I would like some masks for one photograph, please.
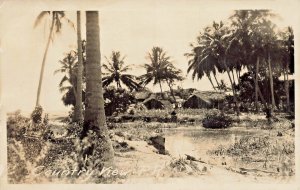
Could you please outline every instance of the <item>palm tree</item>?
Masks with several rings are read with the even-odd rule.
[[[294,37],[293,30],[290,26],[286,29],[287,30],[280,33],[281,41],[281,52],[283,65],[282,67],[284,78],[285,87],[286,97],[286,111],[289,112],[290,112],[290,104],[289,85],[289,77],[288,79],[289,74],[292,74],[294,69]]]
[[[147,58],[151,61],[150,62],[149,64],[144,64],[143,66],[146,70],[146,74],[140,76],[139,78],[142,84],[145,86],[151,82],[152,82],[152,80],[154,85],[159,84],[162,98],[163,98],[162,83],[165,79],[165,71],[166,71],[168,67],[172,67],[172,65],[170,61],[170,57],[166,55],[166,52],[160,47],[154,47],[153,46],[151,54],[149,51]]]
[[[203,51],[205,51],[205,48],[201,46],[196,46],[195,48],[193,44],[191,44],[192,49],[192,53],[188,53],[184,54],[189,58],[190,56],[191,58],[188,62],[189,66],[187,71],[188,73],[192,70],[193,70],[192,79],[194,80],[197,74],[197,80],[202,79],[202,78],[204,75],[205,74],[209,80],[213,88],[216,90],[219,88],[219,83],[216,77],[217,59],[212,55],[211,54],[207,55],[205,55],[204,56]],[[210,73],[212,73],[217,84],[217,89],[216,87],[213,83],[211,77]],[[202,37],[204,36],[200,36],[200,38]]]
[[[138,90],[140,87],[139,83],[136,81],[136,77],[133,75],[127,74],[126,72],[131,69],[129,64],[125,66],[124,57],[121,58],[121,54],[118,50],[117,52],[113,51],[111,56],[110,59],[106,57],[107,64],[103,64],[102,67],[109,73],[104,73],[103,81],[102,82],[104,87],[106,87],[112,83],[114,80],[116,83],[118,88],[122,88],[121,83],[122,83],[126,86],[131,90],[134,90],[132,89]]]
[[[77,69],[78,69],[76,60],[77,58],[77,53],[74,51],[70,51],[69,54],[68,52],[64,58],[58,62],[61,64],[61,67],[54,72],[54,74],[61,73],[65,74],[64,75],[59,84],[59,91],[64,94],[62,98],[63,101],[65,105],[71,105],[76,106],[76,101],[77,103],[76,96],[77,76]],[[75,121],[75,114],[72,120]]]
[[[71,52],[67,53],[64,59],[59,61],[59,62],[61,65],[60,69],[56,70],[54,73],[54,74],[61,73],[65,74],[63,78],[61,80],[59,84],[59,89],[61,93],[65,93],[64,97],[68,96],[68,92],[69,94],[71,90],[73,95],[74,94],[76,100],[76,87],[77,83],[76,78],[77,78],[76,74],[77,70],[76,60],[77,56],[75,51],[69,51]]]
[[[236,47],[235,48],[237,55],[241,58],[240,63],[241,61],[240,69],[242,65],[247,68],[249,72],[250,70],[251,77],[254,81],[255,85],[255,99],[256,111],[258,111],[258,95],[265,106],[267,106],[264,98],[258,85],[259,73],[261,59],[262,61],[264,57],[264,47],[262,43],[264,39],[262,28],[262,21],[267,18],[275,16],[274,14],[267,10],[237,10],[230,18],[232,27],[234,28],[234,36],[239,39]],[[255,67],[253,67],[253,62],[256,62]],[[254,78],[253,73],[256,73]]]
[[[181,81],[185,78],[182,77],[182,71],[180,69],[176,69],[173,65],[166,67],[165,76],[165,80],[170,90],[170,92],[173,98],[175,103],[176,103],[176,100],[174,92],[172,86],[173,86],[175,81]]]
[[[239,116],[239,103],[237,98],[237,94],[234,81],[231,75],[231,71],[233,68],[230,63],[237,62],[236,57],[231,54],[234,54],[234,47],[238,40],[234,36],[233,31],[226,27],[222,21],[218,23],[214,21],[211,27],[206,27],[200,37],[198,37],[198,46],[201,51],[200,56],[196,58],[197,60],[194,67],[192,67],[196,73],[192,75],[198,74],[198,77],[202,75],[205,70],[207,71],[208,68],[213,68],[211,60],[216,60],[215,63],[219,71],[223,70],[227,73],[231,86],[233,92],[233,96],[236,106],[236,111]],[[204,71],[202,68],[201,63],[205,63],[206,61],[207,65]]]
[[[113,162],[114,155],[112,145],[109,137],[107,128],[105,115],[102,82],[100,47],[100,37],[99,20],[98,11],[86,11],[86,38],[87,42],[86,47],[86,91],[85,104],[84,125],[81,137],[81,139],[88,138],[89,141],[92,141],[89,147],[89,151],[85,154],[87,157],[92,156],[97,156],[97,160],[92,161],[94,166],[98,160],[100,160],[100,164],[104,166],[109,165]],[[93,131],[94,138],[90,136],[93,135],[89,131]]]
[[[74,113],[74,121],[77,122],[81,123],[83,121],[82,104],[82,87],[83,79],[82,81],[83,75],[83,59],[81,33],[81,16],[80,11],[77,11],[77,46],[78,52],[77,50],[78,55],[77,72],[77,77],[76,95],[75,94],[76,99],[76,103]]]
[[[72,25],[72,22],[65,17],[65,15],[64,11],[42,11],[38,16],[35,22],[34,27],[36,27],[45,17],[50,16],[51,16],[51,23],[50,30],[47,43],[46,46],[43,58],[42,63],[39,80],[38,89],[37,93],[36,106],[39,106],[40,102],[40,97],[41,89],[43,78],[44,71],[47,55],[50,43],[54,38],[54,34],[60,32],[62,28],[62,22],[63,18],[65,20]]]
[[[274,90],[273,77],[274,76],[273,67],[277,67],[281,64],[280,61],[280,51],[279,42],[277,36],[275,32],[275,26],[271,21],[264,18],[263,17],[261,24],[259,28],[261,33],[262,33],[262,39],[261,43],[263,48],[263,52],[264,60],[267,64],[269,80],[270,84],[271,100],[271,111],[272,113],[276,105],[275,102]]]

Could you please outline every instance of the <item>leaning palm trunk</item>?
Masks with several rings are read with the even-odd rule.
[[[112,145],[109,136],[106,121],[104,106],[103,90],[102,85],[102,80],[100,56],[100,42],[99,35],[100,37],[99,24],[98,11],[86,11],[86,37],[87,41],[86,50],[86,90],[84,122],[84,126],[81,138],[85,137],[92,141],[91,145],[86,155],[89,156],[89,155],[94,156],[92,162],[96,161],[98,157],[99,158],[104,167],[105,166],[112,164],[114,155]],[[95,137],[94,141],[88,134],[89,129],[94,133]]]
[[[41,90],[43,79],[44,72],[46,60],[48,52],[49,47],[52,37],[52,36],[54,29],[54,20],[55,22],[54,13],[52,16],[52,20],[51,24],[50,31],[48,38],[48,39],[45,50],[43,57],[43,58],[40,74],[38,87],[36,103],[36,107],[40,105],[40,96]]]
[[[272,70],[271,63],[270,53],[268,53],[268,65],[269,71],[270,87],[271,94],[272,104],[271,111],[273,111],[275,107],[275,102],[274,93],[273,78],[273,74]]]
[[[262,103],[263,104],[265,109],[267,109],[267,103],[265,99],[262,94],[261,90],[260,90],[259,86],[257,86],[257,90],[259,98],[261,99]],[[255,77],[253,73],[250,73],[250,75],[254,82],[255,84]],[[249,68],[246,69],[251,70]]]
[[[258,79],[259,65],[259,57],[257,57],[256,67],[255,80],[255,105],[257,114],[259,112],[258,101],[258,87],[259,89],[258,84]]]
[[[207,76],[213,88],[213,89],[217,91],[217,89],[215,87],[209,74]]]
[[[235,103],[236,111],[238,117],[240,114],[239,103],[238,101],[236,92],[234,84],[230,75],[230,71],[226,63],[226,60],[223,61],[225,62],[223,62],[227,73],[231,84],[233,95],[233,96]]]
[[[214,78],[217,84],[218,89],[220,90],[220,84],[216,77],[216,74],[214,74]]]
[[[82,105],[82,84],[83,66],[83,60],[82,49],[81,30],[81,16],[80,11],[77,11],[77,38],[78,54],[78,58],[77,75],[76,98],[76,102],[74,116],[74,122],[79,122],[80,124],[83,120]]]

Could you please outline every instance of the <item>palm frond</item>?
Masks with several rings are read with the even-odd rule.
[[[52,13],[49,11],[42,11],[37,17],[34,24],[34,28],[35,28],[40,24],[44,17],[48,16]]]

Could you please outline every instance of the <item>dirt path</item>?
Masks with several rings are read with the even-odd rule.
[[[200,170],[202,172],[187,172],[189,171],[180,172],[172,170],[169,166],[170,162],[176,158],[169,155],[163,155],[157,154],[155,148],[143,141],[125,141],[136,150],[123,153],[117,153],[115,158],[118,168],[125,171],[129,171],[127,178],[122,181],[122,183],[174,183],[178,184],[207,183],[215,184],[234,183],[284,183],[291,182],[294,178],[286,178],[282,177],[278,178],[259,172],[247,172],[246,174],[242,174],[232,171],[233,169],[220,166],[214,166],[209,164],[194,162]],[[203,171],[204,167],[206,171]]]

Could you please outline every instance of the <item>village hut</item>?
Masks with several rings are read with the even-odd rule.
[[[148,109],[164,109],[165,107],[163,103],[159,100],[155,98],[149,97],[151,98],[146,99],[143,103],[147,108]]]
[[[206,91],[202,91],[200,92],[194,92],[183,104],[183,108],[190,108],[194,109],[201,108],[219,108],[220,105],[224,102],[226,94],[219,92]]]
[[[150,97],[151,93],[151,92],[145,90],[143,91],[135,92],[134,96],[137,102],[143,102],[148,98]]]

